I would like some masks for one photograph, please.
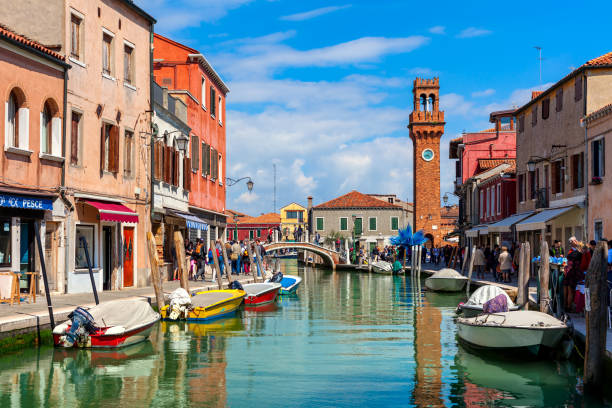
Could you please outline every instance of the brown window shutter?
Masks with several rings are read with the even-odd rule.
[[[79,137],[78,133],[79,127],[79,119],[76,113],[72,112],[71,123],[71,164],[78,164],[78,147]]]
[[[557,192],[557,179],[558,175],[557,173],[558,171],[556,163],[553,163],[551,167],[551,179],[552,181],[551,186],[551,190],[552,194],[556,194]]]
[[[563,106],[563,89],[561,89],[557,92],[556,97],[556,112],[560,112],[562,110]]]
[[[165,146],[164,149],[164,180],[167,184],[171,182],[170,177],[171,173],[170,168],[171,164],[170,161],[172,156],[171,153],[171,147],[169,146]]]
[[[114,172],[114,173],[118,172],[119,162],[118,157],[119,159],[119,128],[116,126],[111,126],[109,141],[109,171]]]
[[[548,98],[547,98],[542,101],[542,119],[547,119],[549,116],[550,99]]]
[[[583,87],[583,83],[582,76],[580,76],[580,75],[576,77],[575,82],[575,100],[576,102],[581,100],[582,96]]]
[[[179,151],[175,149],[174,154],[174,178],[173,183],[175,186],[179,186],[180,176],[180,168],[179,170],[180,158]]]
[[[165,146],[162,142],[158,142],[157,145],[158,158],[159,158],[157,162],[158,170],[159,177],[158,178],[159,181],[163,181],[165,178],[165,172],[164,174],[165,164],[164,166],[165,161],[164,160]]]
[[[187,191],[191,191],[191,159],[186,157],[185,157],[183,161],[183,188]]]
[[[102,124],[101,129],[100,158],[100,171],[104,171],[105,170],[104,165],[105,167],[105,126],[106,125]]]

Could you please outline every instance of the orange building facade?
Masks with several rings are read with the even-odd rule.
[[[189,148],[191,163],[191,172],[185,176],[191,177],[189,197],[189,213],[197,217],[207,224],[207,229],[189,229],[189,239],[202,238],[208,241],[224,237],[226,229],[226,160],[225,99],[229,89],[204,56],[196,50],[155,33],[154,38],[154,79],[157,84],[168,89],[168,94],[181,99],[187,106],[187,124],[191,130],[189,137]]]

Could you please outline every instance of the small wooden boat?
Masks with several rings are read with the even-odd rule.
[[[146,340],[150,335],[153,325],[160,320],[160,315],[154,311],[145,300],[115,300],[102,303],[87,310],[80,307],[69,315],[70,320],[56,326],[53,330],[53,337],[55,346],[90,348],[117,348],[137,343]]]
[[[246,293],[246,297],[244,299],[245,306],[258,306],[274,302],[278,294],[282,287],[280,283],[270,282],[263,283],[254,283],[241,285]]]
[[[453,292],[461,291],[467,283],[468,278],[449,268],[444,268],[434,274],[425,280],[425,286],[429,289],[434,291]]]
[[[184,313],[179,314],[175,319],[171,319],[172,308],[168,305],[164,306],[161,311],[162,318],[170,320],[185,320],[193,322],[203,322],[230,316],[236,312],[246,294],[244,290],[213,290],[195,293],[197,294],[192,296],[190,305],[186,308]]]
[[[478,348],[497,350],[509,349],[511,350],[524,349],[533,354],[538,354],[541,347],[556,348],[568,328],[564,322],[544,313],[536,311],[513,311],[490,314],[484,314],[479,316],[468,318],[461,317],[457,318],[457,334],[460,340],[471,346]]]
[[[293,275],[284,275],[280,283],[282,287],[281,288],[279,293],[282,295],[294,294],[297,290],[302,281],[301,277]]]
[[[457,308],[457,312],[462,314],[463,317],[473,317],[483,313],[483,304],[499,295],[505,296],[509,312],[518,310],[518,306],[513,303],[511,299],[504,290],[494,285],[486,285],[477,289],[470,297],[466,303],[461,303]]]
[[[386,274],[390,275],[393,274],[393,268],[391,263],[384,261],[376,261],[371,264],[372,268],[372,272],[380,274]]]

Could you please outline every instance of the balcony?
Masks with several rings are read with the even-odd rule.
[[[537,190],[536,191],[536,209],[543,208],[548,208],[549,206],[549,198],[548,189],[546,188],[541,188]]]

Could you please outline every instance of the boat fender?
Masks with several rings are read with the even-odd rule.
[[[239,281],[232,281],[228,286],[229,289],[240,290],[245,290]]]
[[[281,272],[276,272],[269,281],[275,283],[279,283],[282,281],[283,275]]]
[[[460,302],[455,310],[456,315],[457,314],[461,314],[462,312],[462,307],[465,303],[464,302]]]
[[[63,341],[64,347],[72,347],[76,341],[83,343],[86,341],[89,334],[95,332],[96,328],[94,324],[94,319],[88,311],[78,306],[68,317],[72,320],[72,324]]]

